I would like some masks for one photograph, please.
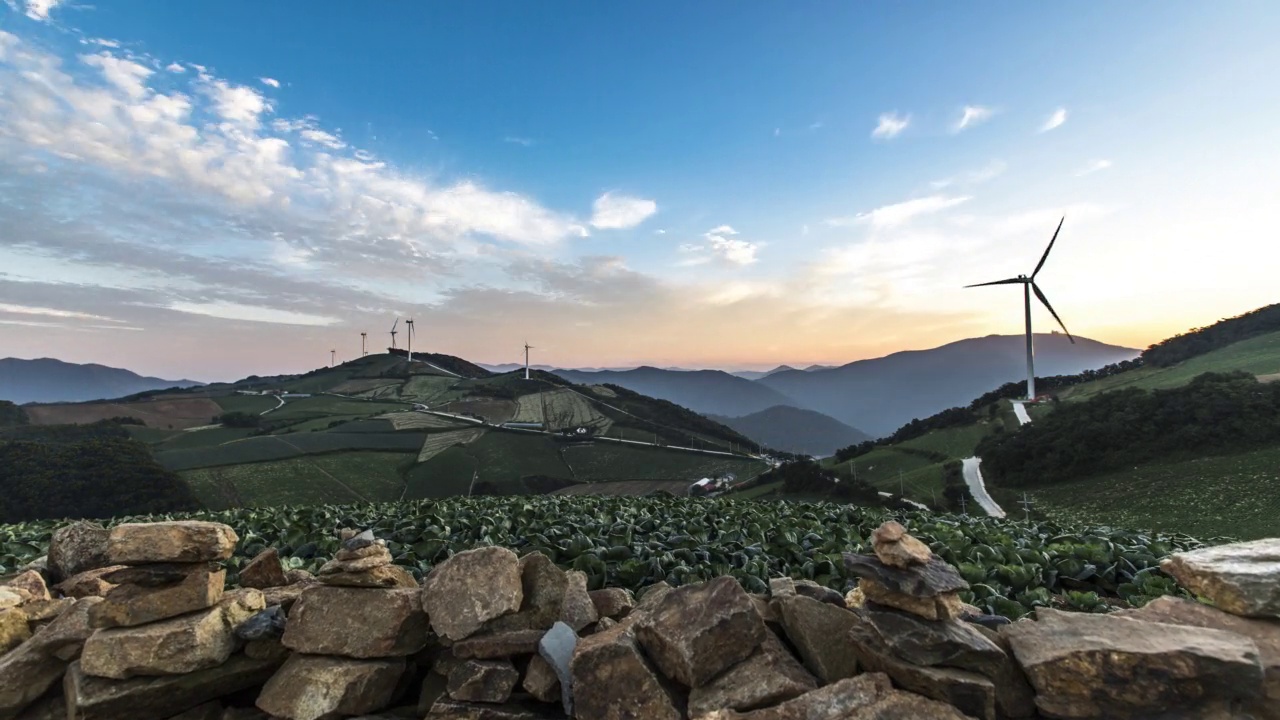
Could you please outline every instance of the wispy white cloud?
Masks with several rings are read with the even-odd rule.
[[[815,131],[824,127],[825,123],[819,120],[812,123],[807,127],[811,131]]]
[[[0,303],[0,313],[5,313],[23,315],[34,315],[70,319],[80,319],[110,322],[118,322],[111,318],[94,314],[50,308],[19,305],[14,304]]]
[[[84,41],[87,44],[91,44],[114,49],[120,48],[120,43],[114,40],[102,38],[91,38]]]
[[[657,212],[657,204],[652,200],[605,192],[593,202],[593,213],[589,222],[594,227],[600,229],[622,229],[635,227]]]
[[[1048,117],[1038,131],[1042,133],[1058,128],[1067,121],[1067,112],[1066,108],[1059,108]]]
[[[178,73],[185,73],[185,68],[181,65],[175,62],[173,62],[165,67],[166,71],[177,74]]]
[[[953,132],[957,133],[974,126],[982,123],[990,119],[994,114],[995,110],[989,107],[974,105],[966,105],[961,112],[961,116],[953,127]]]
[[[877,126],[871,133],[871,137],[875,138],[888,139],[894,138],[902,132],[909,126],[911,119],[910,115],[899,115],[895,110],[894,112],[884,113],[879,116]]]
[[[320,145],[333,150],[340,150],[348,146],[335,135],[322,130],[311,128],[307,128],[299,132],[300,137],[305,141]]]
[[[224,319],[278,324],[312,326],[328,326],[341,322],[338,318],[223,301],[207,302],[193,302],[181,301],[168,304],[168,309],[180,312]]]
[[[280,82],[274,78],[268,77],[260,77],[259,80],[262,84],[269,86],[273,88],[280,88]]]
[[[1077,177],[1088,175],[1112,167],[1112,161],[1105,159],[1094,159],[1076,173]]]
[[[62,4],[63,0],[26,0],[26,5],[25,12],[26,16],[34,20],[45,22],[49,21],[51,12],[58,6]]]
[[[825,224],[835,227],[845,227],[863,224],[879,229],[898,227],[907,223],[919,216],[933,214],[955,207],[971,199],[969,196],[956,196],[934,195],[885,206],[850,217],[841,217],[826,219]]]
[[[708,247],[712,254],[727,263],[738,266],[744,266],[757,262],[756,254],[759,248],[758,244],[733,237],[739,234],[735,229],[727,225],[722,225],[711,230],[704,234],[708,243]]]
[[[503,142],[520,145],[526,147],[531,147],[535,142],[529,138],[514,136],[507,136],[503,138]]]

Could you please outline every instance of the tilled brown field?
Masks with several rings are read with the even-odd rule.
[[[148,427],[164,429],[183,429],[211,424],[216,416],[221,415],[223,411],[214,401],[207,398],[185,398],[181,399],[164,399],[131,403],[94,403],[31,405],[23,407],[33,424],[40,425],[69,424],[87,424],[106,419],[124,416],[137,418],[145,423]]]

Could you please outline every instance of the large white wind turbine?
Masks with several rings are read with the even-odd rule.
[[[1073,345],[1074,339],[1043,293],[1033,281],[1044,265],[1065,220],[1065,215],[1060,223],[1042,257],[1030,277],[1023,275],[1008,279],[966,286],[966,288],[1008,284],[1022,284],[1024,288],[1024,296],[1027,370],[1027,400],[1035,400],[1035,384],[1034,355],[1030,297],[1033,292],[1058,322]]]

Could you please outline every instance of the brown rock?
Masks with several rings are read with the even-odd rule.
[[[375,551],[374,552],[358,559],[350,560],[343,560],[337,559],[331,560],[321,567],[317,574],[321,576],[338,573],[359,573],[392,564],[392,556],[386,548],[378,545],[367,546]]]
[[[886,565],[901,568],[927,564],[932,557],[932,552],[928,546],[905,532],[905,528],[895,521],[888,521],[872,532],[873,549],[877,557]]]
[[[97,598],[78,602],[79,608],[73,608],[36,633],[10,652],[0,652],[0,718],[11,718],[35,701],[57,682],[63,673],[67,660],[72,658],[90,632],[87,622],[88,607],[97,602]],[[16,617],[22,614],[21,610],[0,611],[0,624],[7,613],[14,613]],[[20,631],[27,631],[27,626],[24,619]]]
[[[400,588],[419,588],[418,583],[410,573],[402,567],[394,565],[385,565],[369,570],[352,573],[333,573],[319,577],[318,581],[326,585],[346,587],[381,588],[385,589]]]
[[[239,573],[239,585],[243,587],[262,589],[284,586],[288,584],[279,556],[278,550],[274,548],[268,548],[260,553],[241,569]]]
[[[780,599],[777,603],[787,637],[796,649],[806,668],[826,684],[855,675],[858,669],[856,657],[848,642],[844,640],[858,620],[852,612],[806,597],[797,595]]]
[[[566,573],[566,586],[560,613],[556,620],[562,621],[571,627],[575,632],[579,632],[598,620],[599,616],[594,604],[589,595],[587,588],[587,576],[581,571],[571,570]]]
[[[547,703],[557,702],[561,700],[560,682],[554,669],[545,659],[535,654],[531,659],[525,673],[522,683],[522,688],[539,701]]]
[[[868,673],[852,678],[846,678],[812,691],[776,706],[747,713],[726,709],[702,716],[702,720],[966,720],[966,716],[953,707],[909,693],[894,690],[888,677],[880,673]]]
[[[133,677],[189,673],[217,666],[229,658],[237,644],[232,628],[264,607],[261,593],[253,590],[251,595],[228,595],[221,604],[206,610],[141,626],[100,629],[85,642],[81,660],[82,671],[93,676],[120,679]]]
[[[488,621],[520,609],[523,596],[519,560],[515,553],[505,548],[490,546],[458,553],[435,566],[426,578],[422,592],[422,604],[436,633],[453,641],[461,640],[476,632]]]
[[[87,676],[76,661],[68,667],[63,684],[67,707],[67,718],[77,720],[142,720],[146,718],[166,718],[213,700],[261,685],[269,679],[279,663],[254,660],[238,654],[217,667],[188,674],[137,678],[120,681]]]
[[[171,618],[212,607],[222,600],[226,571],[211,569],[210,565],[201,563],[188,566],[158,565],[146,567],[179,569],[177,581],[171,583],[119,584],[107,593],[103,602],[95,605],[90,615],[90,623],[97,628],[103,628],[135,626]],[[128,582],[131,567],[103,578],[113,582]]]
[[[278,605],[287,612],[291,610],[296,601],[307,588],[318,583],[299,583],[263,589],[264,601],[267,607]]]
[[[723,576],[706,582],[677,588],[666,595],[652,612],[651,616],[637,626],[637,639],[657,666],[668,677],[688,687],[699,687],[730,667],[749,657],[764,640],[768,632],[750,599],[739,583],[731,577]]]
[[[894,593],[920,598],[930,597],[967,589],[968,585],[952,566],[935,556],[923,565],[916,565],[909,568],[899,568],[887,565],[874,555],[863,555],[844,553],[842,557],[847,571],[864,580],[872,580]]]
[[[779,598],[791,596],[796,594],[796,588],[795,581],[789,577],[778,577],[769,579],[769,598]]]
[[[16,716],[15,720],[67,720],[66,702],[59,692],[46,695],[28,707]],[[10,717],[1,714],[0,717]]]
[[[121,565],[112,565],[82,572],[71,577],[54,586],[54,590],[67,597],[76,598],[105,596],[115,585],[102,578],[126,567]]]
[[[603,617],[598,620],[594,629],[596,631],[606,630],[617,625],[619,622],[607,617]]]
[[[28,616],[22,608],[13,607],[0,610],[0,655],[30,639],[31,635],[28,623]]]
[[[492,703],[502,703],[508,700],[515,685],[519,680],[519,673],[509,660],[466,660],[453,668],[449,675],[447,690],[450,697],[457,700]]]
[[[639,594],[635,610],[649,610],[655,607],[662,599],[668,593],[673,589],[669,584],[664,581],[659,582],[642,588]]]
[[[520,572],[522,597],[520,609],[514,613],[504,615],[486,623],[485,629],[494,632],[523,630],[547,630],[562,616],[569,587],[569,577],[567,573],[554,565],[544,554],[534,552],[520,557],[518,567]]]
[[[558,720],[565,717],[561,714],[554,713],[534,702],[516,701],[498,704],[490,703],[476,703],[454,700],[446,696],[439,699],[431,706],[427,717],[433,720]]]
[[[1259,659],[1264,671],[1264,698],[1248,709],[1261,720],[1280,720],[1280,624],[1274,621],[1241,617],[1191,600],[1164,595],[1137,609],[1117,611],[1113,616],[1177,625],[1207,628],[1233,632],[1252,639],[1259,651]]]
[[[283,662],[291,652],[281,642],[279,638],[263,638],[246,642],[243,653],[250,658],[262,660],[275,660]]]
[[[107,545],[107,557],[111,564],[135,565],[154,563],[191,563],[226,560],[232,556],[238,537],[231,527],[220,523],[187,520],[151,523],[131,523],[118,525],[110,530]]]
[[[321,655],[336,655],[354,658],[400,657],[414,654],[426,646],[428,621],[422,609],[420,593],[415,589],[361,589],[314,585],[304,591],[290,613],[282,641],[285,646],[297,652]]]
[[[28,601],[38,601],[52,599],[43,576],[35,570],[29,570],[18,575],[5,583],[7,588],[27,591],[29,597]]]
[[[59,528],[52,535],[48,555],[48,564],[51,577],[56,583],[84,572],[109,565],[106,555],[108,532],[102,525],[90,522],[78,521]]]
[[[781,618],[777,607],[777,603],[762,595],[755,594],[751,594],[750,598],[757,612],[761,617],[769,628],[773,630],[781,629]]]
[[[174,716],[168,720],[222,720],[224,710],[221,703],[215,700],[201,705]]]
[[[598,617],[607,618],[618,620],[629,614],[635,605],[631,592],[625,589],[615,587],[589,591],[588,595],[596,609]]]
[[[26,601],[30,599],[30,595],[25,590],[0,586],[0,610],[4,610],[17,607]]]
[[[725,671],[705,685],[691,690],[688,701],[689,716],[694,717],[723,708],[745,711],[777,704],[801,695],[818,687],[817,681],[791,654],[773,632],[769,632],[755,654]]]
[[[404,658],[388,660],[357,660],[298,654],[293,654],[266,684],[256,702],[257,707],[270,715],[291,720],[330,720],[373,712],[385,707],[393,700],[393,694],[406,666]]]
[[[917,597],[895,592],[873,580],[863,578],[858,586],[862,591],[865,600],[882,605],[892,607],[931,620],[950,620],[959,618],[962,612],[962,603],[957,593],[951,592],[925,597]]]
[[[1036,692],[1036,703],[1042,714],[1063,718],[1126,717],[1154,717],[1175,712],[1190,716],[1213,701],[1252,701],[1261,696],[1263,676],[1256,646],[1248,637],[1220,630],[1188,627],[1102,615],[1070,613],[1038,608],[1035,622],[1023,620],[1001,628]]]
[[[571,664],[572,692],[575,717],[597,720],[681,720],[684,716],[673,695],[673,691],[648,662],[636,642],[634,632],[629,625],[621,625],[584,638],[577,644]]]
[[[314,581],[315,576],[307,570],[301,569],[290,569],[285,572],[286,584],[290,585],[298,583]]]
[[[35,633],[27,645],[33,650],[67,662],[79,656],[84,643],[94,631],[89,624],[89,615],[92,607],[101,602],[101,598],[86,598],[75,601],[71,608],[62,613],[52,622]]]
[[[1200,596],[1208,599],[1219,609],[1233,614],[1251,617],[1280,618],[1280,537],[1223,545],[1173,555],[1160,563],[1161,570],[1173,576],[1187,589]]]
[[[76,600],[72,597],[46,600],[30,601],[24,604],[21,609],[25,612],[29,623],[46,622],[57,617],[75,604]]]
[[[436,674],[447,678],[454,668],[464,660],[454,654],[451,647],[440,648],[431,660],[431,671]]]
[[[386,547],[384,541],[379,540],[373,544],[349,550],[344,548],[339,549],[335,556],[338,561],[353,561],[378,556],[382,556],[388,552]],[[389,553],[385,556],[390,560]]]
[[[454,644],[452,650],[456,657],[463,659],[497,659],[537,653],[539,642],[544,634],[542,630],[521,630],[469,637]]]

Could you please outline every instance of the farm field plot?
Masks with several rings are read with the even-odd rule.
[[[272,396],[234,394],[211,398],[225,413],[240,412],[258,415],[279,405],[277,398]]]
[[[578,480],[594,482],[621,480],[685,480],[692,482],[704,477],[733,472],[741,482],[754,477],[766,470],[765,462],[745,458],[718,456],[684,451],[605,442],[564,448],[564,458]]]
[[[553,440],[538,434],[494,430],[467,446],[468,452],[475,457],[479,465],[479,480],[492,482],[505,492],[524,493],[529,492],[520,481],[524,476],[539,475],[561,478],[573,478],[573,474],[561,459],[558,446]]]
[[[664,491],[679,496],[686,496],[690,485],[690,481],[680,480],[620,480],[605,482],[581,483],[554,491],[553,495],[587,495],[610,496],[640,496],[659,491]]]
[[[417,459],[419,463],[427,462],[438,454],[451,447],[459,444],[466,445],[473,442],[485,434],[486,430],[477,428],[471,428],[428,434],[420,447]]]
[[[1036,509],[1055,522],[1093,524],[1183,532],[1205,538],[1226,536],[1247,540],[1280,535],[1280,447],[1252,452],[1166,464],[1141,466],[1133,470],[1028,490]]]
[[[427,413],[413,412],[397,412],[378,417],[379,421],[389,422],[394,430],[419,429],[439,429],[463,427],[462,423],[439,416]]]
[[[451,390],[453,386],[459,382],[457,378],[428,375],[414,375],[400,387],[400,396],[404,399],[427,404],[435,402]]]
[[[981,422],[977,424],[933,431],[921,437],[899,443],[898,447],[909,448],[940,453],[948,457],[960,459],[973,456],[975,448],[981,439],[991,432],[992,425]]]
[[[520,406],[513,419],[517,422],[543,422],[551,430],[580,426],[607,428],[612,422],[595,408],[590,401],[571,390],[563,388],[522,396],[518,400]]]
[[[161,429],[135,425],[129,425],[124,427],[129,435],[138,440],[144,443],[155,445],[182,434],[183,431]]]
[[[248,428],[235,428],[215,427],[207,429],[180,433],[157,445],[157,451],[212,447],[251,436],[255,430]]]
[[[443,411],[456,414],[467,414],[478,415],[491,424],[500,424],[510,421],[516,413],[518,403],[509,400],[479,397],[474,397],[453,401],[442,407]]]
[[[366,393],[371,393],[379,388],[400,386],[403,381],[393,378],[354,378],[340,383],[331,388],[329,392],[345,395],[358,395]]]
[[[404,496],[406,500],[467,495],[478,467],[476,459],[463,447],[448,447],[428,461],[416,465],[406,473],[406,490]]]
[[[211,509],[224,509],[232,507],[267,507],[334,502],[356,502],[362,496],[374,501],[389,501],[398,499],[404,486],[397,470],[399,465],[411,461],[411,456],[404,453],[365,453],[361,452],[309,458],[297,457],[283,460],[185,471],[180,474],[189,484],[203,505]]]
[[[397,452],[417,452],[426,434],[414,432],[380,433],[343,433],[317,432],[313,433],[300,433],[284,436],[260,436],[247,438],[212,447],[202,447],[160,451],[155,454],[158,462],[169,469],[177,471],[208,467],[280,460],[301,455],[354,450],[380,450]]]
[[[33,425],[69,424],[87,424],[114,417],[127,416],[136,418],[144,422],[147,427],[162,429],[182,429],[210,424],[215,416],[222,414],[222,408],[209,398],[186,398],[124,403],[93,403],[29,405],[23,407]]]
[[[1062,390],[1060,397],[1065,400],[1083,399],[1110,390],[1132,387],[1147,389],[1171,388],[1186,384],[1195,377],[1206,372],[1223,372],[1242,370],[1257,375],[1280,373],[1280,331],[1247,339],[1190,359],[1169,368],[1145,367]]]
[[[323,417],[332,419],[339,416],[366,417],[401,410],[408,410],[412,407],[405,403],[363,400],[357,400],[332,396],[314,396],[306,398],[292,399],[287,401],[285,406],[270,415],[273,421],[297,420],[299,421]]]
[[[920,456],[895,450],[891,447],[883,447],[874,450],[851,461],[838,462],[832,457],[822,463],[842,477],[852,477],[855,470],[858,478],[866,481],[880,490],[896,494],[902,486],[907,497],[920,502],[932,502],[935,493],[939,494],[943,491],[942,464]]]
[[[390,433],[400,429],[388,420],[379,418],[349,420],[333,428],[328,432],[341,433]]]

